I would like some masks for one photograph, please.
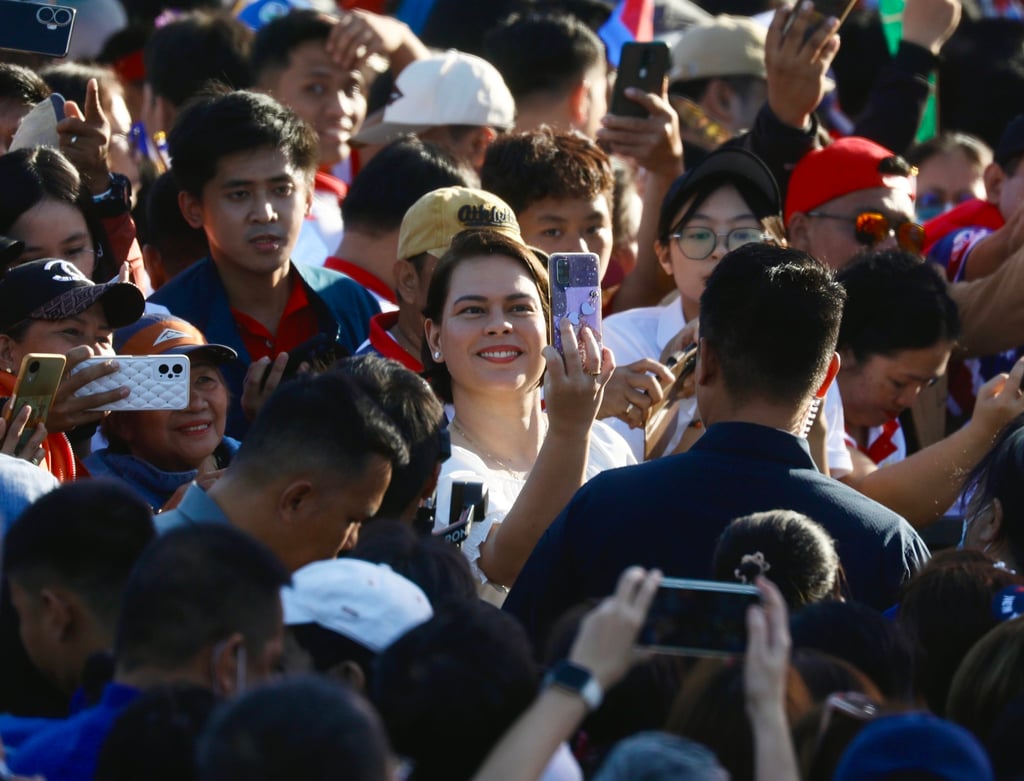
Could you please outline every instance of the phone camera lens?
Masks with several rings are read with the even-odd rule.
[[[29,371],[32,373],[38,372],[40,368],[40,363],[37,361],[32,361],[29,366]]]
[[[174,364],[172,370],[175,375],[180,375],[182,372],[182,365],[180,364]]]
[[[168,364],[160,364],[158,368],[159,374],[163,375],[168,373],[169,369]]]

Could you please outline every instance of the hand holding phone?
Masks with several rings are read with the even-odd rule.
[[[646,93],[661,94],[664,80],[670,64],[670,49],[664,42],[651,42],[647,43],[629,42],[622,45],[620,60],[610,105],[610,113],[620,116],[641,117],[649,116],[647,110],[640,104],[629,98],[626,94],[627,88],[634,88]]]
[[[166,354],[143,356],[116,356],[112,359],[102,357],[85,360],[71,370],[72,375],[95,366],[109,367],[112,361],[116,369],[82,386],[73,394],[77,397],[82,398],[109,392],[121,393],[120,398],[88,407],[89,411],[140,411],[185,409],[189,405],[191,386],[189,357],[184,355]]]
[[[17,444],[5,442],[4,452],[12,455],[27,451],[27,446],[40,425],[46,423],[61,381],[66,361],[65,356],[56,354],[30,353],[23,358],[13,393],[3,412],[7,438],[13,440]]]
[[[559,352],[565,355],[561,329],[563,321],[569,321],[579,342],[582,329],[587,326],[599,344],[601,340],[601,300],[599,260],[595,253],[555,253],[549,257],[549,275],[551,294],[551,325],[552,343]]]
[[[750,607],[760,605],[761,597],[758,587],[735,583],[672,578],[665,578],[655,596],[644,627],[639,636],[638,645],[665,654],[700,656],[730,656],[742,654],[747,647],[747,614]]]

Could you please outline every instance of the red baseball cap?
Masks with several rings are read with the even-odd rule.
[[[850,136],[840,139],[823,148],[809,152],[797,163],[790,177],[785,204],[784,218],[787,227],[794,213],[810,211],[829,201],[857,191],[882,187],[906,192],[911,198],[915,197],[915,169],[905,160],[890,150],[866,138]]]

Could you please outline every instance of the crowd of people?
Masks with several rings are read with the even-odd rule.
[[[635,87],[607,0],[398,1],[81,0],[67,58],[0,49],[0,778],[58,781],[328,779],[361,781],[872,780],[1010,781],[1024,777],[1016,739],[1024,714],[1024,364],[1024,9],[1017,1],[905,0],[901,14],[868,0],[831,15],[812,4],[713,0],[641,2],[667,65],[660,89]],[[139,402],[147,389],[121,372],[139,356],[189,372],[180,404]],[[674,617],[687,641],[659,638],[677,578],[722,595],[707,630],[694,613]],[[565,253],[587,253],[599,285],[548,272]],[[54,389],[39,390],[41,364],[58,367]]]

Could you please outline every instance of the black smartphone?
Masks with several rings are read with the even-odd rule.
[[[76,15],[76,9],[71,7],[13,0],[0,0],[0,48],[42,54],[54,57],[63,57],[67,55]]]
[[[487,488],[484,483],[477,481],[452,481],[448,519],[457,519],[445,527],[434,532],[435,536],[441,537],[460,548],[463,541],[469,536],[474,519],[483,519],[487,514],[488,496]]]
[[[663,82],[670,66],[670,51],[668,45],[663,42],[651,42],[647,43],[629,42],[622,45],[619,67],[616,76],[610,107],[610,113],[621,116],[646,117],[648,113],[644,107],[625,96],[625,90],[629,87],[635,87],[647,93],[661,94]]]
[[[749,606],[761,604],[760,592],[756,587],[737,583],[671,578],[665,578],[654,598],[644,626],[638,638],[638,645],[661,653],[696,656],[732,656],[745,652],[747,638],[746,616]]]
[[[325,371],[331,368],[341,359],[349,356],[348,351],[333,338],[321,332],[305,342],[288,351],[288,359],[282,375],[281,382],[294,378],[303,362],[309,364],[310,370],[315,373]],[[265,385],[269,377],[273,362],[267,366],[261,381],[261,387]]]

